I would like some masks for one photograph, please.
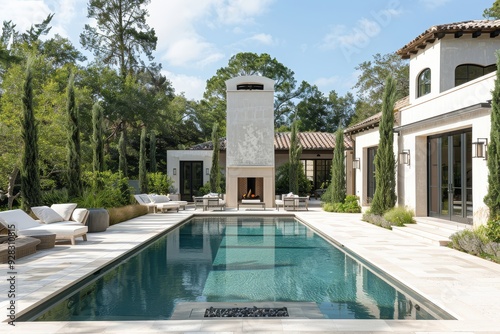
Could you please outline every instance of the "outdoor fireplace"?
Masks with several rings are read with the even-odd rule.
[[[234,78],[226,81],[227,95],[227,120],[226,133],[227,137],[226,160],[226,203],[228,207],[235,207],[243,198],[244,194],[252,199],[259,199],[269,207],[274,206],[275,173],[274,160],[274,81],[268,78],[257,76],[244,76]],[[247,87],[256,87],[260,89],[247,89]]]

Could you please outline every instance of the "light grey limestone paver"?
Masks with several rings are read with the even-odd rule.
[[[142,321],[58,322],[16,323],[15,329],[5,323],[0,323],[0,333],[142,333],[231,332],[235,333],[256,331],[292,333],[297,332],[329,333],[333,331],[351,333],[454,333],[500,333],[500,301],[500,265],[496,264],[444,247],[430,245],[422,241],[401,235],[360,221],[361,216],[356,214],[338,214],[326,213],[316,207],[306,212],[294,212],[297,217],[344,247],[354,252],[455,316],[459,320],[411,321],[389,320],[261,319]],[[178,213],[150,214],[111,227],[104,233],[89,234],[88,242],[78,241],[74,246],[63,244],[21,259],[16,264],[17,313],[27,310],[114,259],[169,228],[193,215],[213,215],[213,212],[186,210]],[[3,277],[0,281],[0,310],[4,310],[9,302],[6,292],[8,288],[6,265],[1,265],[0,273]],[[241,214],[291,215],[291,213],[268,210],[261,212],[227,210],[216,215]]]

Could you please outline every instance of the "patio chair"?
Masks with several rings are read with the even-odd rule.
[[[211,208],[218,208],[222,211],[223,210],[225,210],[226,204],[222,194],[213,193],[209,193],[209,194],[203,196],[203,211],[209,210]]]
[[[55,240],[70,240],[72,245],[76,244],[75,238],[80,237],[85,241],[87,240],[88,227],[77,222],[71,221],[63,221],[43,224],[38,222],[26,213],[19,209],[0,212],[0,223],[10,230],[14,229],[17,236],[29,236],[49,234],[56,234]]]

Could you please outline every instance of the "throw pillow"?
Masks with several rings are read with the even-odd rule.
[[[32,207],[31,209],[33,212],[42,223],[49,224],[64,221],[63,217],[60,216],[57,212],[50,208],[46,206],[42,206],[38,207]]]
[[[65,220],[63,221],[70,221],[71,219],[72,214],[74,210],[77,206],[77,203],[64,203],[62,204],[53,204],[50,208],[54,210],[56,212]]]
[[[150,198],[152,202],[157,203],[165,203],[170,201],[170,198],[168,196],[164,195],[150,195]]]

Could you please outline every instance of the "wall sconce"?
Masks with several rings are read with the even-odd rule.
[[[210,175],[210,169],[208,168],[206,168],[206,175]]]
[[[406,150],[401,150],[403,151],[399,153],[399,164],[408,165],[409,167],[410,163],[410,150],[408,149]]]
[[[482,158],[487,161],[487,153],[488,139],[486,138],[477,138],[477,141],[472,143],[472,150],[473,158]]]
[[[176,168],[173,168],[173,175],[176,175],[177,173],[177,172]]]
[[[353,159],[352,163],[353,169],[360,169],[360,159],[358,158],[354,159]]]

